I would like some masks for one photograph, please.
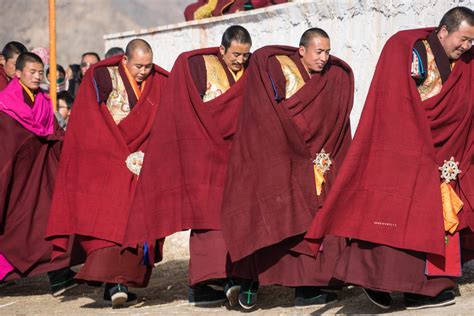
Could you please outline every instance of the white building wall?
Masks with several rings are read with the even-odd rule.
[[[254,50],[265,45],[279,44],[297,46],[302,32],[311,27],[320,27],[327,31],[331,38],[332,54],[341,58],[350,64],[355,74],[355,101],[351,119],[354,131],[357,125],[363,105],[380,51],[388,38],[399,30],[431,26],[436,26],[444,13],[454,6],[474,7],[474,0],[348,0],[297,0],[290,3],[235,14],[195,21],[187,22],[149,29],[108,35],[104,36],[106,49],[115,46],[125,47],[129,40],[139,37],[147,40],[153,48],[155,62],[166,69],[170,70],[176,57],[182,52],[200,48],[219,45],[222,34],[227,27],[234,24],[240,24],[248,29],[252,37]]]

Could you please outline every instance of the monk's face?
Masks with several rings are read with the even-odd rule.
[[[250,52],[251,44],[247,43],[240,43],[236,41],[231,41],[231,43],[227,50],[221,44],[220,49],[220,53],[225,63],[230,70],[237,72],[241,70],[244,66],[250,56]]]
[[[34,62],[26,62],[24,68],[21,70],[16,70],[16,76],[19,78],[20,82],[31,90],[36,90],[39,88],[41,81],[43,77],[44,66],[40,63]]]
[[[98,62],[99,61],[96,56],[91,54],[87,54],[82,58],[80,66],[82,75],[84,76],[86,72],[90,67],[92,65]]]
[[[472,47],[472,43],[474,39],[474,26],[469,25],[466,21],[462,21],[457,31],[448,32],[446,26],[442,26],[438,33],[438,37],[447,55],[450,59],[455,60],[459,59],[464,52],[468,51]]]
[[[14,77],[16,72],[16,62],[19,55],[20,54],[15,54],[12,58],[6,59],[5,62],[4,69],[6,74],[10,79]]]
[[[330,49],[330,39],[319,36],[315,36],[311,38],[311,39],[307,47],[301,46],[299,48],[299,53],[301,57],[301,60],[306,70],[310,73],[321,72],[327,63],[329,59]]]
[[[153,56],[152,52],[143,51],[143,50],[138,49],[133,51],[129,59],[125,54],[123,58],[123,63],[131,75],[137,83],[141,83],[147,78],[151,71],[153,66]]]

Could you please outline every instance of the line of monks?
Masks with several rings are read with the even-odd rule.
[[[3,282],[48,272],[54,296],[82,283],[99,286],[105,283],[104,299],[117,308],[135,303],[138,298],[127,287],[147,287],[155,263],[161,261],[164,237],[183,230],[190,230],[189,303],[196,305],[228,303],[248,310],[257,307],[258,286],[279,285],[295,288],[295,307],[320,307],[337,301],[337,290],[348,285],[361,286],[370,301],[384,310],[391,307],[391,292],[403,292],[407,310],[455,304],[456,278],[462,275],[462,264],[474,258],[474,60],[474,12],[466,7],[454,7],[443,16],[438,27],[399,31],[388,40],[379,58],[355,137],[351,138],[350,114],[354,95],[354,77],[350,65],[332,54],[329,35],[321,28],[310,28],[302,34],[298,47],[266,46],[250,54],[251,36],[243,26],[233,25],[224,32],[220,46],[185,52],[178,57],[170,73],[154,64],[151,46],[140,38],[128,43],[124,54],[95,63],[83,77],[66,133],[57,125],[48,95],[39,89],[44,66],[37,54],[20,52],[13,69],[0,67],[0,74],[8,83],[0,93],[0,277]],[[84,263],[76,275],[69,267]],[[3,50],[7,60],[11,52]]]

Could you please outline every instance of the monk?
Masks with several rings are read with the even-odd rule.
[[[21,42],[11,41],[5,45],[2,51],[2,55],[4,59],[4,63],[0,63],[0,91],[4,89],[7,85],[10,80],[15,77],[16,69],[15,65],[17,59],[20,54],[27,52],[26,48]]]
[[[223,234],[234,266],[233,275],[246,280],[242,284],[238,301],[245,310],[256,307],[258,286],[276,284],[295,288],[295,307],[321,306],[337,301],[336,293],[321,291],[321,287],[338,287],[342,283],[332,280],[333,270],[339,254],[346,242],[340,238],[332,238],[325,241],[324,248],[316,259],[304,238],[304,234],[311,223],[314,215],[323,204],[341,165],[351,140],[349,115],[352,107],[354,87],[352,69],[342,60],[330,54],[330,40],[328,34],[320,28],[310,28],[302,34],[299,47],[267,46],[256,51],[249,66],[246,91],[229,164],[223,199],[221,217]]]
[[[149,281],[154,263],[161,260],[161,242],[155,243],[155,240],[145,240],[125,248],[123,243],[126,236],[125,231],[130,214],[134,192],[147,151],[146,146],[152,123],[156,115],[164,83],[169,73],[153,63],[153,53],[149,43],[140,39],[134,39],[127,45],[125,55],[115,56],[95,64],[87,71],[74,105],[74,113],[69,120],[68,129],[61,158],[47,233],[47,237],[55,247],[56,254],[61,254],[72,235],[78,236],[80,244],[87,253],[86,262],[75,278],[80,281],[99,285],[105,282],[104,300],[112,303],[113,308],[136,303],[136,295],[128,291],[128,287],[146,287]],[[138,232],[128,231],[132,236]]]
[[[446,13],[437,27],[402,31],[391,37],[385,45],[378,62],[359,125],[353,143],[324,207],[317,215],[306,237],[319,246],[320,240],[332,236],[350,237],[350,244],[342,254],[335,271],[335,278],[363,287],[370,301],[384,309],[390,308],[392,302],[390,292],[403,292],[406,309],[416,309],[445,306],[456,303],[453,290],[456,285],[454,278],[461,275],[462,262],[472,258],[474,219],[474,181],[473,154],[474,68],[472,42],[474,38],[474,15],[471,9],[457,6]]]
[[[200,49],[180,54],[172,69],[166,92],[160,105],[160,112],[150,138],[148,159],[143,166],[144,174],[140,179],[135,198],[137,199],[129,223],[134,231],[139,229],[143,232],[141,240],[160,238],[182,230],[192,229],[190,238],[189,285],[189,303],[195,305],[217,304],[229,300],[229,304],[236,304],[240,286],[229,278],[231,271],[227,255],[227,249],[221,233],[220,214],[223,187],[229,154],[235,128],[242,101],[246,64],[250,56],[251,38],[247,30],[241,26],[235,25],[230,27],[224,32],[220,47]],[[223,290],[212,289],[209,284],[222,286]],[[155,221],[147,220],[151,218],[160,219]]]
[[[0,209],[1,213],[0,226],[0,281],[8,281],[48,272],[53,295],[58,296],[77,285],[73,278],[75,273],[68,268],[71,264],[71,244],[67,245],[64,254],[51,263],[53,248],[44,238],[47,225],[52,194],[58,162],[63,132],[55,120],[51,101],[47,95],[38,88],[43,76],[44,66],[42,60],[34,53],[21,53],[15,60],[15,75],[6,87],[0,93]]]

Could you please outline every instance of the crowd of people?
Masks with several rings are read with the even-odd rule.
[[[152,47],[142,39],[132,39],[124,49],[112,48],[102,61],[96,52],[83,53],[80,65],[57,66],[58,107],[54,114],[49,94],[48,56],[42,49],[28,51],[24,45],[13,40],[3,48],[0,70],[0,273],[2,283],[47,272],[54,297],[78,285],[104,286],[103,299],[115,308],[135,304],[138,298],[128,287],[147,287],[155,264],[163,259],[162,246],[167,235],[190,229],[188,279],[190,304],[201,306],[227,303],[235,308],[254,309],[258,304],[258,290],[260,286],[279,285],[294,288],[294,306],[319,308],[338,301],[338,290],[349,285],[360,286],[370,301],[382,309],[391,308],[391,292],[403,292],[406,309],[418,309],[454,305],[456,278],[462,275],[462,264],[474,258],[474,145],[474,50],[474,12],[467,7],[456,7],[445,13],[437,27],[401,31],[389,38],[380,55],[355,136],[351,137],[350,115],[354,97],[354,77],[350,64],[331,54],[331,38],[325,30],[315,27],[303,32],[298,47],[270,45],[252,51],[251,34],[241,25],[231,25],[223,34],[220,46],[180,53],[170,73],[154,63]],[[77,273],[70,268],[81,264]]]

